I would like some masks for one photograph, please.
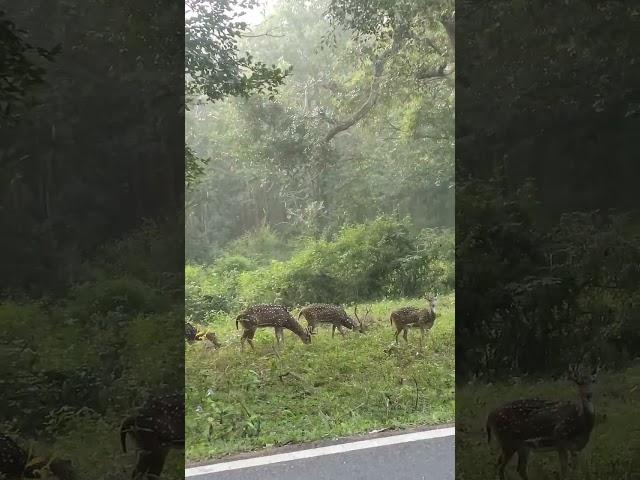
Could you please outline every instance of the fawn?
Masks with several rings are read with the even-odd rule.
[[[350,317],[347,314],[344,309],[337,305],[329,304],[311,304],[301,309],[298,316],[298,321],[302,315],[307,320],[309,332],[314,335],[318,323],[328,323],[332,325],[332,339],[337,328],[343,337],[345,334],[345,327],[351,330],[357,329],[363,334],[363,325],[357,315],[357,307],[355,315],[358,320],[359,325]]]
[[[396,327],[395,342],[398,343],[398,339],[401,332],[403,332],[403,338],[408,342],[407,336],[409,327],[418,327],[421,331],[421,345],[424,339],[425,332],[433,327],[436,317],[436,310],[437,300],[431,296],[427,301],[428,303],[427,308],[421,309],[414,307],[403,307],[392,312],[390,316],[390,323]]]
[[[48,469],[54,477],[60,480],[75,480],[75,474],[69,460],[51,457],[45,458],[35,458],[29,454],[12,439],[4,434],[0,434],[0,478],[11,480],[16,480],[24,478],[40,478],[42,470]]]
[[[592,387],[596,379],[598,367],[587,373],[572,365],[569,369],[569,377],[576,384],[578,391],[578,402],[554,401],[539,399],[526,399],[510,402],[494,410],[489,414],[486,427],[489,444],[493,433],[502,451],[498,460],[500,480],[505,480],[505,467],[514,454],[518,453],[518,463],[517,470],[522,480],[528,480],[527,464],[530,451],[558,451],[562,479],[566,476],[569,453],[574,460],[578,452],[588,444],[594,424],[595,413],[592,401]]]
[[[127,418],[123,421],[120,431],[122,449],[126,454],[126,438],[128,433],[133,438],[139,451],[136,465],[131,476],[136,480],[158,478],[162,471],[168,451],[173,448],[178,449],[184,448],[185,411],[183,394],[175,394],[150,399],[142,407],[138,413]]]
[[[244,343],[246,340],[254,351],[253,340],[256,330],[259,328],[274,327],[275,331],[276,340],[278,344],[284,343],[283,329],[288,329],[298,336],[305,344],[311,344],[311,335],[309,331],[301,326],[286,308],[280,305],[266,304],[252,306],[240,313],[236,318],[236,329],[240,323],[243,327],[243,331],[241,339],[241,347],[244,351]]]

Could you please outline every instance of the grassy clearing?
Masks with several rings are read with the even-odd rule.
[[[311,345],[305,346],[290,332],[285,332],[285,345],[276,356],[273,330],[259,330],[256,336],[256,352],[240,352],[239,333],[231,316],[216,319],[209,327],[215,331],[223,344],[221,350],[209,351],[201,344],[186,346],[186,455],[188,462],[218,457],[235,452],[362,433],[378,428],[441,424],[454,420],[454,295],[441,298],[439,317],[427,340],[425,349],[419,349],[419,331],[409,331],[409,346],[402,339],[399,348],[393,348],[393,330],[389,323],[389,312],[402,305],[421,305],[424,300],[386,301],[374,304],[369,317],[370,330],[366,333],[349,332],[346,338],[331,338],[330,327],[321,327]]]
[[[597,418],[590,442],[580,455],[577,467],[569,472],[568,479],[599,480],[623,480],[640,478],[640,419],[637,415],[640,404],[638,393],[640,382],[640,365],[621,372],[600,372],[594,396]],[[521,381],[513,384],[473,385],[457,389],[456,426],[458,430],[456,441],[456,478],[463,480],[483,480],[497,478],[496,461],[499,452],[495,443],[488,447],[485,427],[486,415],[492,409],[507,400],[535,396],[547,398],[572,399],[575,395],[573,386],[567,380],[545,381]],[[532,479],[555,478],[560,469],[556,453],[534,453],[529,460],[529,475]],[[507,468],[507,478],[519,478],[515,470],[516,459]]]

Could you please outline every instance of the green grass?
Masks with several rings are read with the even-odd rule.
[[[389,312],[403,305],[421,305],[423,300],[387,301],[374,304],[369,318],[370,329],[364,334],[350,331],[344,340],[338,333],[332,340],[330,327],[321,327],[310,345],[305,345],[289,331],[285,332],[285,346],[275,354],[273,330],[259,330],[255,341],[256,351],[240,352],[239,333],[231,316],[218,318],[210,325],[224,346],[216,351],[208,350],[201,344],[188,345],[186,353],[186,456],[188,461],[216,458],[231,453],[287,444],[351,435],[382,428],[440,424],[453,421],[455,408],[454,379],[454,296],[441,298],[439,315],[423,350],[419,345],[419,331],[409,331],[409,345],[401,339],[398,349],[393,347],[394,332],[389,323]]]
[[[627,480],[640,478],[640,417],[636,414],[640,408],[640,365],[621,372],[600,372],[594,394],[594,403],[596,410],[596,424],[589,443],[579,456],[578,466],[569,472],[568,479],[597,480]],[[457,389],[456,438],[456,478],[463,480],[483,480],[497,478],[496,461],[499,454],[495,442],[488,446],[485,428],[486,417],[489,411],[508,400],[535,396],[552,399],[571,399],[575,397],[575,387],[566,380],[550,381],[533,381],[523,380],[512,384],[470,385]],[[551,453],[532,453],[529,462],[529,476],[533,479],[555,478],[559,470],[558,455]],[[515,457],[507,468],[507,478],[519,478],[515,470],[516,462]]]
[[[9,434],[24,449],[37,457],[44,457],[52,454],[72,461],[75,474],[79,480],[129,480],[137,459],[137,452],[131,438],[127,439],[128,452],[123,454],[120,443],[119,432],[121,418],[119,416],[109,421],[97,415],[88,413],[83,415],[66,416],[64,422],[56,431],[56,437],[54,443],[34,442],[21,436],[18,432],[13,432],[9,424],[0,424],[0,432]],[[168,455],[162,478],[168,480],[184,479],[183,459],[181,450],[172,450]]]

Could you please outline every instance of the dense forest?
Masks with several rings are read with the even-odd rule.
[[[640,279],[640,230],[638,226],[637,179],[638,79],[638,14],[636,6],[620,1],[590,2],[508,1],[463,3],[458,10],[458,30],[464,33],[458,43],[456,154],[456,375],[456,476],[467,480],[497,477],[500,454],[509,458],[493,431],[493,441],[487,442],[490,412],[501,411],[511,420],[510,432],[537,426],[536,437],[548,439],[549,446],[562,447],[564,441],[586,433],[586,444],[576,441],[568,479],[613,479],[638,476],[639,427],[637,418],[640,345],[640,299],[637,286]],[[509,416],[509,402],[524,399],[542,399],[575,409],[576,417],[554,417],[534,408],[525,415]],[[553,478],[561,468],[562,452],[558,455],[533,450],[528,468],[529,478]],[[506,466],[505,478],[525,478],[526,452]],[[572,365],[592,376],[577,378],[571,372]],[[556,420],[564,419],[574,433],[566,434]],[[583,389],[586,384],[592,388],[592,397]]]
[[[187,57],[204,72],[211,65],[200,55],[207,18],[227,19],[227,37],[219,41],[226,55],[220,56],[224,89],[211,88],[202,74],[187,77],[185,242],[186,319],[202,332],[216,333],[217,343],[193,342],[186,352],[187,461],[204,460],[240,451],[365,432],[375,429],[437,424],[453,421],[454,215],[454,117],[455,49],[453,1],[423,3],[415,0],[321,1],[278,0],[263,3],[217,2],[212,10],[205,1],[190,1],[186,29]],[[242,351],[236,316],[250,305],[278,303],[298,318],[304,306],[313,303],[336,304],[361,327],[334,338],[319,328],[307,346],[290,334],[283,346],[272,345],[273,335],[262,329],[255,336],[255,350]],[[389,320],[391,312],[402,307],[425,309],[427,296],[439,296],[438,317],[424,344],[415,332],[396,346]],[[370,375],[374,366],[382,367],[374,380]],[[320,361],[326,368],[312,368]]]
[[[182,326],[183,304],[183,119],[180,112],[184,93],[182,68],[184,63],[182,6],[173,1],[147,2],[125,5],[99,1],[79,2],[27,2],[3,2],[0,11],[1,56],[0,105],[0,231],[0,388],[3,397],[0,418],[0,449],[11,452],[10,441],[34,457],[70,460],[75,476],[59,478],[94,479],[130,478],[136,456],[130,437],[126,454],[120,444],[120,423],[148,398],[184,390]],[[182,478],[184,461],[181,455],[170,455],[165,478]],[[11,463],[3,456],[0,476],[11,475]],[[39,475],[47,479],[46,467]]]
[[[288,1],[273,3],[269,16],[255,29],[239,38],[240,46],[265,63],[274,65],[287,75],[277,95],[256,95],[212,104],[197,97],[187,116],[187,144],[196,156],[208,160],[200,177],[186,195],[187,262],[206,263],[220,256],[225,246],[248,232],[267,228],[285,240],[305,236],[319,239],[334,236],[342,226],[368,222],[383,214],[402,218],[410,215],[414,229],[453,227],[454,172],[453,71],[453,48],[446,31],[438,22],[441,6],[426,11],[415,2],[390,2],[398,9],[406,9],[397,25],[377,25],[364,11],[361,15],[368,22],[358,27],[358,36],[352,36],[339,21],[342,10],[335,8],[334,16],[326,15],[327,3]]]

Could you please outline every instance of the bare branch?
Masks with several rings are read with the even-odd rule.
[[[274,34],[273,34],[269,32],[264,32],[266,33],[253,35],[249,34],[241,34],[240,37],[245,38],[252,38],[265,37],[282,38],[287,36],[283,34],[282,35]]]

